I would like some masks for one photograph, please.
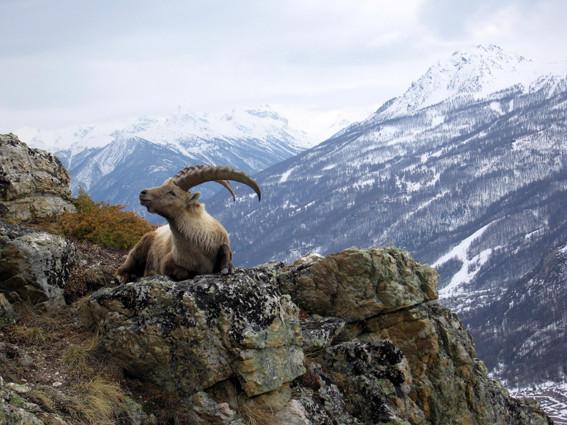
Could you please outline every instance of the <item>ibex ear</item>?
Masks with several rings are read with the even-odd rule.
[[[195,193],[190,193],[190,195],[188,201],[188,205],[190,205],[198,202],[200,197],[200,193],[198,192],[193,192]]]

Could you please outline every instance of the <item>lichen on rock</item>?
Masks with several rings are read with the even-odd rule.
[[[43,232],[34,231],[17,225],[10,225],[0,221],[0,291],[13,301],[18,300],[29,301],[33,303],[46,302],[53,304],[64,304],[63,290],[73,264],[75,255],[75,249],[72,243],[62,237]]]
[[[406,253],[394,248],[351,249],[326,257],[303,259],[282,271],[278,278],[281,286],[292,295],[293,300],[309,314],[337,316],[347,321],[340,334],[333,338],[327,348],[312,355],[311,361],[320,366],[307,382],[303,377],[296,388],[305,407],[314,414],[314,424],[327,424],[333,415],[329,400],[317,394],[323,388],[333,388],[344,403],[346,411],[356,419],[344,418],[344,423],[365,423],[458,424],[550,424],[550,420],[536,406],[510,397],[500,385],[490,379],[482,362],[478,360],[470,336],[455,314],[437,303],[436,275],[433,270],[412,260]],[[305,397],[306,391],[311,391],[312,399]],[[315,380],[317,385],[308,385]]]
[[[102,334],[102,346],[132,375],[160,386],[163,390],[188,397],[229,379],[237,379],[246,395],[251,398],[277,389],[304,373],[301,333],[297,307],[270,282],[269,274],[256,271],[239,271],[228,277],[202,276],[183,282],[174,282],[162,277],[153,277],[96,292],[89,301],[86,317],[100,326]]]
[[[98,326],[101,336],[101,346],[128,374],[185,400],[180,415],[197,424],[237,425],[250,423],[287,425],[440,424],[550,424],[549,420],[536,406],[512,398],[496,383],[489,379],[485,366],[478,360],[470,337],[456,316],[436,302],[436,276],[433,270],[417,263],[399,249],[350,249],[327,257],[309,256],[289,266],[270,264],[236,272],[229,276],[199,276],[193,280],[174,282],[162,277],[153,277],[96,292],[84,306],[85,321]]]
[[[289,268],[288,276],[282,276],[281,281],[294,300],[302,308],[317,315],[339,317],[350,321],[366,319],[373,316],[406,308],[437,298],[436,283],[436,273],[430,268],[416,262],[405,252],[394,248],[382,249],[373,248],[364,250],[352,248],[326,257],[311,257],[306,261],[301,259]]]
[[[71,201],[70,182],[70,176],[58,159],[53,155],[45,151],[30,148],[13,134],[0,135],[0,218],[7,221],[17,223],[31,219],[55,216],[67,211],[76,211]]]

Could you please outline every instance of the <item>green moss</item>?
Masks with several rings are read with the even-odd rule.
[[[23,408],[25,405],[26,401],[22,398],[16,394],[12,394],[10,398],[10,404],[14,406],[19,408]]]

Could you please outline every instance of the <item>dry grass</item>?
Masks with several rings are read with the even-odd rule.
[[[16,325],[12,326],[12,334],[18,343],[23,344],[30,346],[40,346],[44,344],[49,341],[49,334],[45,333],[43,329],[38,327],[32,326],[20,325]]]
[[[92,365],[93,361],[92,357],[93,353],[97,347],[99,340],[98,335],[93,335],[93,336],[77,344],[71,344],[63,353],[62,360],[72,374],[76,376],[84,376],[89,377],[96,373]]]
[[[239,412],[243,418],[245,422],[249,425],[269,425],[273,422],[274,418],[274,412],[265,408],[256,405],[252,403],[248,403],[239,406]]]
[[[33,383],[31,392],[22,396],[41,406],[47,412],[57,414],[72,424],[83,425],[112,425],[121,423],[121,417],[132,403],[121,387],[121,373],[103,357],[99,356],[97,350],[99,339],[98,335],[83,327],[78,318],[78,312],[76,306],[62,306],[55,312],[38,311],[29,306],[21,306],[18,322],[4,329],[2,337],[6,342],[15,344],[27,353],[34,363],[32,367],[21,364],[13,360],[5,366],[0,360],[0,371],[8,365],[10,370],[5,371],[12,381]],[[57,387],[52,384],[59,380]]]
[[[56,402],[46,391],[39,389],[33,389],[29,394],[31,401],[41,406],[50,413],[56,410]]]
[[[82,383],[76,386],[74,391],[77,396],[72,402],[71,409],[75,418],[85,424],[94,425],[114,425],[118,422],[117,419],[122,411],[122,407],[123,403],[127,397],[119,385],[109,381],[101,377],[96,377],[86,383]]]
[[[77,209],[77,213],[65,213],[55,219],[37,220],[31,224],[52,233],[59,234],[94,243],[106,248],[126,250],[132,248],[142,235],[154,229],[154,226],[133,212],[124,211],[124,206],[118,205],[112,205],[102,202],[94,202],[86,192],[82,191],[73,201]]]

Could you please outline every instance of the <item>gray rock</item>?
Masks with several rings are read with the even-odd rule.
[[[30,148],[13,134],[0,135],[0,217],[5,220],[16,223],[32,219],[54,216],[66,211],[75,211],[75,208],[71,202],[70,181],[69,175],[58,159],[53,155],[44,151]]]
[[[63,303],[63,289],[70,272],[74,260],[75,252],[73,244],[61,237],[43,232],[37,232],[23,227],[0,222],[0,275],[2,279],[0,283],[0,293],[5,293],[10,298],[16,297],[36,303],[48,301],[50,303]]]
[[[205,392],[201,391],[194,394],[190,400],[191,410],[188,414],[188,418],[191,424],[196,425],[245,425],[245,423],[240,417],[236,411],[232,409],[228,403],[224,402],[219,403],[217,402]]]
[[[437,298],[437,279],[435,271],[429,267],[415,262],[406,252],[393,248],[358,249],[352,248],[326,257],[311,256],[306,259],[299,259],[280,280],[285,291],[291,294],[295,302],[306,311],[324,316],[337,317],[351,321],[365,319],[373,316],[406,308]]]
[[[319,319],[315,318],[311,318],[302,321],[303,349],[306,354],[317,352],[331,345],[334,339],[343,329],[345,325],[345,320],[334,318],[323,318]]]
[[[155,385],[163,392],[176,395],[181,401],[177,417],[195,424],[239,425],[250,422],[283,425],[468,424],[550,425],[550,421],[537,406],[513,399],[496,383],[489,378],[485,367],[476,357],[472,340],[456,316],[436,302],[436,276],[432,270],[413,261],[407,254],[395,249],[348,250],[325,258],[311,256],[290,266],[270,264],[247,270],[238,270],[231,276],[209,275],[177,283],[161,277],[146,278],[139,282],[98,290],[83,307],[85,320],[101,329],[101,345],[130,375]],[[302,343],[309,356],[303,359]]]
[[[199,276],[193,280],[174,282],[162,277],[148,278],[138,282],[100,290],[93,294],[86,306],[85,318],[100,327],[102,345],[130,374],[154,383],[167,392],[188,396],[207,389],[220,382],[233,378],[238,379],[245,394],[250,397],[272,391],[291,381],[304,372],[300,325],[297,308],[286,295],[282,295],[274,285],[275,279],[266,271],[251,270],[237,272],[228,276]]]
[[[0,328],[6,325],[11,324],[15,322],[15,314],[14,310],[12,306],[8,301],[6,297],[3,293],[0,293]]]
[[[312,422],[308,419],[307,414],[302,404],[297,400],[291,400],[287,406],[275,414],[273,420],[271,421],[271,425],[312,425]]]
[[[361,425],[364,424],[351,414],[347,408],[346,401],[344,395],[334,382],[333,384],[330,376],[323,371],[321,365],[315,362],[310,362],[307,367],[307,372],[298,381],[294,391],[294,397],[302,405],[308,419],[314,425],[333,425],[337,424],[346,425]]]
[[[42,425],[47,424],[67,425],[69,424],[56,415],[47,412],[43,412],[39,405],[28,401],[19,394],[28,392],[22,390],[23,386],[12,383],[5,383],[0,375],[0,424],[5,425]]]

